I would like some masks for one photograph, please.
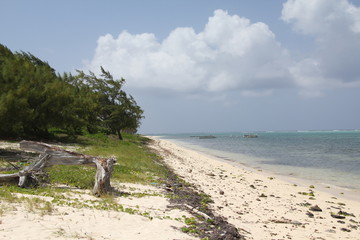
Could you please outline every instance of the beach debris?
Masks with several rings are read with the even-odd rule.
[[[346,228],[340,228],[341,231],[347,232],[351,232],[351,230]]]
[[[358,224],[358,222],[352,219],[350,219],[350,223],[351,222]]]
[[[214,218],[212,218],[208,215],[205,213],[200,211],[194,207],[184,203],[185,204],[175,204],[168,206],[171,207],[185,208],[196,214],[200,215],[206,219],[207,220],[212,219]]]
[[[345,216],[333,213],[332,211],[331,213],[331,217],[338,219],[345,219]]]
[[[311,211],[322,212],[322,209],[317,205],[313,206],[312,206],[308,209]]]
[[[313,191],[308,192],[310,193],[304,192],[298,192],[298,194],[308,196],[314,197],[315,196]]]
[[[357,230],[359,228],[355,225],[348,224],[350,225],[347,226],[353,229]]]
[[[355,217],[356,216],[352,213],[349,213],[341,210],[337,213],[340,215],[347,216]]]
[[[311,218],[315,217],[314,216],[314,214],[308,211],[307,210],[306,215],[309,216]]]
[[[167,191],[168,192],[173,192],[172,186],[169,184],[164,184],[163,187],[163,189]]]
[[[284,224],[302,225],[304,224],[300,222],[295,220],[287,219],[282,217],[281,219],[270,219],[270,222]]]
[[[300,203],[300,206],[309,207],[312,205],[308,202],[303,202],[305,203]]]
[[[258,197],[262,197],[266,198],[268,196],[263,193]]]
[[[251,188],[256,189],[254,185],[250,185]]]
[[[220,190],[219,193],[220,195],[224,195],[224,191],[222,190]]]
[[[251,233],[243,228],[238,228],[238,230],[245,233],[246,234],[251,234]],[[263,226],[266,227],[266,225]]]
[[[95,176],[95,182],[93,190],[93,195],[100,196],[107,193],[111,190],[110,179],[114,165],[116,161],[116,157],[104,158],[92,156],[70,151],[54,146],[40,142],[30,141],[20,141],[20,149],[40,153],[38,160],[16,173],[10,174],[0,174],[0,183],[5,183],[18,182],[18,187],[26,187],[37,186],[39,183],[39,179],[44,176],[43,168],[55,165],[83,165],[96,166],[97,170]]]

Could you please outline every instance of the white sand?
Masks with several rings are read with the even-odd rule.
[[[217,213],[227,218],[230,223],[234,224],[247,239],[360,239],[360,202],[343,197],[349,193],[340,194],[338,189],[333,190],[333,193],[324,192],[324,187],[315,185],[313,189],[308,185],[304,185],[304,181],[293,179],[286,181],[276,176],[243,167],[234,163],[222,161],[179,146],[171,142],[152,137],[154,141],[153,148],[159,151],[167,164],[173,168],[175,172],[189,182],[195,185],[200,189],[211,196],[214,201],[212,207]],[[356,217],[346,216],[344,220],[331,217],[331,211],[338,214],[339,210],[354,214]],[[322,212],[309,211],[309,207],[319,205]],[[299,194],[299,192],[309,193],[314,192],[315,197]],[[359,192],[353,192],[352,199],[359,199]],[[314,214],[312,218],[308,216],[307,212]],[[297,185],[293,184],[298,181]]]
[[[30,208],[27,201],[23,201],[19,203],[0,202],[0,239],[15,240],[25,239],[29,240],[50,239],[79,239],[98,240],[102,239],[115,240],[121,239],[134,240],[145,240],[152,239],[169,240],[178,239],[191,240],[196,238],[182,232],[180,228],[186,226],[182,221],[176,220],[184,215],[189,217],[189,213],[175,209],[171,210],[167,208],[169,204],[168,200],[162,196],[163,190],[148,186],[133,184],[121,184],[121,186],[115,186],[122,191],[129,193],[144,193],[158,195],[154,196],[137,197],[127,196],[114,197],[114,201],[126,208],[137,210],[141,213],[130,214],[122,211],[92,209],[88,207],[60,206],[57,204],[52,204],[54,210],[48,211],[41,210],[41,204],[32,203],[36,206]],[[78,203],[94,201],[102,201],[91,195],[91,191],[81,191],[77,190],[73,194],[66,193],[67,202],[72,202],[71,199]],[[29,199],[40,196],[33,196],[21,194],[15,194],[19,197],[25,197]],[[50,202],[54,198],[48,197],[39,197],[42,199]],[[141,214],[147,213],[152,219]]]
[[[155,138],[152,147],[160,152],[166,162],[179,175],[212,197],[214,202],[211,206],[217,214],[224,216],[232,224],[248,239],[360,239],[360,202],[346,198],[348,194],[353,199],[360,199],[357,191],[352,196],[347,192],[343,195],[339,189],[325,189],[317,185],[310,189],[308,183],[294,179],[281,179],[276,176],[217,159],[179,146],[173,143]],[[132,184],[113,184],[118,190],[129,193],[148,193],[145,197],[126,196],[126,195],[114,197],[113,201],[125,208],[139,210],[137,214],[111,210],[98,210],[87,207],[77,208],[72,205],[68,206],[52,204],[52,209],[49,213],[36,207],[31,208],[25,201],[12,203],[7,201],[0,202],[0,239],[97,239],[125,239],[129,240],[156,239],[197,239],[180,231],[185,224],[177,219],[190,214],[183,211],[168,208],[169,202],[164,196],[164,191],[155,187]],[[73,193],[65,193],[66,201],[89,202],[98,200],[88,191],[82,191],[74,189]],[[355,217],[347,216],[341,220],[331,217],[330,212],[338,213],[340,209],[348,213],[353,213]],[[306,204],[317,205],[321,208],[322,212],[312,212]],[[314,191],[314,200],[310,196],[298,194],[300,192],[308,193]],[[16,194],[20,197],[33,198],[34,196]],[[315,215],[312,219],[306,215],[307,211]],[[39,197],[44,200],[51,201],[52,197]],[[332,190],[331,194],[322,190]],[[141,215],[146,212],[148,216]]]

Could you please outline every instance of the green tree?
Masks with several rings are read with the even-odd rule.
[[[92,71],[86,74],[82,71],[78,71],[77,80],[85,85],[89,86],[93,92],[98,104],[97,111],[98,115],[98,125],[103,127],[111,133],[117,134],[120,140],[122,140],[121,132],[126,129],[135,132],[140,125],[143,117],[143,111],[140,106],[138,106],[135,100],[132,96],[128,96],[122,88],[125,83],[125,79],[122,78],[117,80],[114,79],[110,72],[106,71],[101,66],[101,77],[97,77]]]
[[[76,76],[66,73],[60,75],[47,63],[29,53],[21,52],[12,53],[8,48],[0,44],[0,136],[15,138],[19,137],[36,138],[47,138],[51,136],[49,129],[55,128],[67,132],[69,136],[79,134],[85,128],[92,133],[99,131],[116,134],[122,140],[121,131],[128,130],[135,132],[140,125],[143,115],[143,111],[132,96],[121,90],[126,79],[115,80],[112,75],[101,67],[101,74],[99,78],[93,73],[86,74],[80,70]]]
[[[0,136],[16,138],[16,137],[45,138],[49,138],[49,128],[60,128],[72,133],[80,129],[86,122],[86,115],[81,107],[87,107],[89,100],[85,101],[77,95],[78,89],[70,84],[71,75],[57,76],[53,68],[47,63],[37,58],[31,54],[22,52],[14,54],[4,46],[0,44],[0,82],[1,86],[0,91]]]

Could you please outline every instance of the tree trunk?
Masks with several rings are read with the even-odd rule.
[[[116,131],[118,135],[119,140],[123,140],[122,134],[121,133],[121,129],[117,129]]]
[[[113,166],[115,162],[116,162],[114,158],[110,158],[108,159],[99,159],[95,162],[97,167],[97,169],[95,177],[95,182],[93,190],[93,194],[97,196],[100,196],[107,193],[111,191],[110,178],[113,170]]]
[[[17,173],[11,174],[0,174],[0,183],[7,183],[17,181],[20,187],[28,187],[34,184],[37,185],[37,180],[36,175],[42,172],[43,168],[55,165],[89,165],[96,166],[97,170],[95,178],[95,183],[93,193],[97,196],[107,193],[111,190],[110,179],[111,175],[116,159],[112,158],[106,159],[82,154],[66,150],[43,143],[30,141],[20,141],[20,149],[38,152],[40,153],[39,160]]]

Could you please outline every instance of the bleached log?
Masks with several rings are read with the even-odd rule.
[[[0,174],[0,183],[8,183],[17,182],[19,178],[19,173],[14,173],[12,174]]]
[[[20,149],[27,150],[41,153],[43,155],[50,155],[51,157],[46,161],[46,166],[57,165],[76,165],[91,164],[95,166],[94,160],[95,162],[96,157],[78,153],[66,150],[47,144],[39,142],[29,141],[20,141]]]
[[[30,141],[20,141],[20,149],[34,151],[40,153],[39,160],[17,173],[11,174],[0,174],[0,183],[4,183],[16,181],[18,178],[18,185],[21,187],[26,187],[37,180],[35,175],[40,172],[46,167],[49,167],[53,165],[91,165],[97,168],[95,179],[95,183],[93,191],[95,195],[99,196],[108,192],[111,190],[110,179],[114,165],[116,161],[114,157],[106,159],[87,155],[65,150],[45,143]]]

